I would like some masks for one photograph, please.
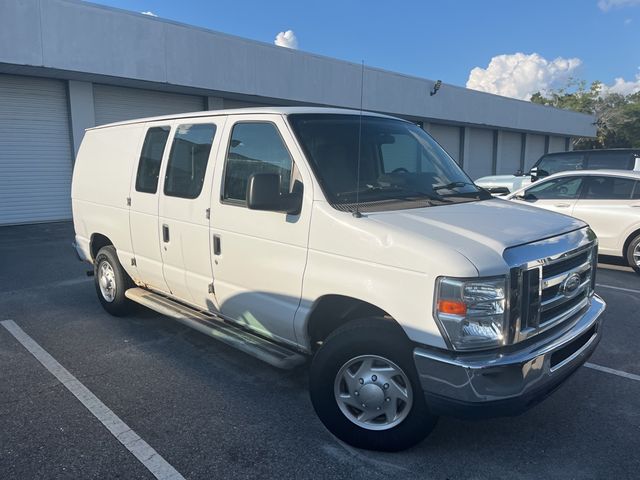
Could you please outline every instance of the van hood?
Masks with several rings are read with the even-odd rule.
[[[424,239],[454,249],[473,263],[480,275],[496,275],[504,273],[504,261],[502,257],[504,250],[508,248],[563,234],[587,226],[584,222],[568,216],[495,198],[490,200],[398,211],[373,213],[367,214],[370,219],[406,237],[407,242],[410,236],[416,240]]]

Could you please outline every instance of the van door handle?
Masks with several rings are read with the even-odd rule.
[[[164,243],[169,243],[170,239],[169,230],[169,228],[167,224],[163,224],[162,228],[163,240]]]
[[[214,255],[220,255],[221,253],[221,239],[219,235],[214,235],[213,238],[213,249]]]
[[[566,208],[570,207],[570,204],[566,203],[559,203],[554,205],[557,207],[560,208]]]

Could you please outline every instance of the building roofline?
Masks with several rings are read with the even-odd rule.
[[[253,115],[268,114],[283,115],[307,113],[312,114],[330,114],[353,115],[360,115],[372,117],[387,118],[396,120],[407,121],[397,117],[366,111],[326,107],[306,107],[302,106],[296,107],[253,107],[217,110],[189,112],[128,120],[101,125],[86,129],[87,131],[92,130],[135,124],[156,122],[185,119],[233,115]]]

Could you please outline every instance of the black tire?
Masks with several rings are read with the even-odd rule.
[[[367,318],[349,322],[332,333],[326,340],[313,358],[310,370],[310,394],[312,403],[317,414],[328,430],[340,439],[353,446],[370,450],[389,451],[400,451],[413,446],[422,441],[435,427],[437,419],[430,411],[426,403],[414,364],[411,344],[397,325],[388,320],[379,318]],[[376,355],[393,362],[408,377],[413,395],[409,412],[402,422],[385,430],[371,430],[355,424],[339,407],[334,392],[334,384],[341,369],[347,362],[362,355]]]
[[[94,263],[94,276],[96,292],[99,300],[103,308],[109,313],[114,316],[124,316],[132,310],[134,303],[125,297],[125,291],[134,286],[133,282],[129,276],[124,270],[118,259],[115,248],[111,245],[101,248],[96,256]],[[106,298],[100,286],[101,278],[101,268],[104,263],[108,264],[113,272],[113,281],[114,291],[112,299]]]
[[[634,259],[634,252],[640,243],[640,234],[636,236],[629,242],[625,255],[627,263],[634,269],[636,273],[640,274],[640,268],[636,262],[636,259]]]

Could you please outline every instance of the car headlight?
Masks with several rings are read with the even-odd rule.
[[[466,350],[483,349],[501,346],[505,344],[508,331],[506,305],[506,276],[488,278],[464,279],[441,277],[437,278],[434,312],[435,317],[441,329],[455,350]]]

